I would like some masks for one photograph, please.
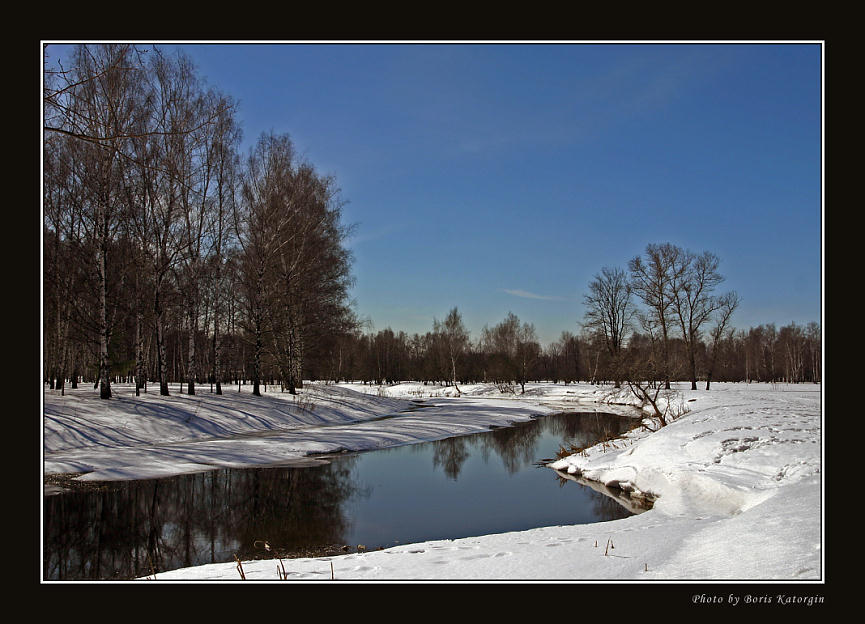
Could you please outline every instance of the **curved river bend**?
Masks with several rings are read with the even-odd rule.
[[[44,497],[44,579],[52,580],[131,579],[170,569],[242,559],[339,554],[356,550],[359,544],[368,550],[436,539],[451,539],[559,525],[591,523],[627,517],[635,511],[622,506],[611,496],[557,475],[542,464],[555,458],[560,448],[585,447],[635,426],[637,419],[602,413],[570,413],[544,416],[527,423],[444,440],[329,458],[329,462],[307,467],[266,467],[220,470],[161,479],[102,483],[95,489],[68,492]]]

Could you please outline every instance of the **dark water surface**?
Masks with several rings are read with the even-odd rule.
[[[333,458],[330,463],[308,467],[229,469],[158,479],[103,483],[96,489],[44,496],[44,576],[45,580],[129,579],[176,568],[245,559],[279,556],[317,556],[354,551],[359,543],[370,549],[434,539],[451,539],[549,526],[590,523],[627,517],[633,513],[605,494],[561,477],[536,463],[554,458],[563,445],[588,446],[609,435],[624,432],[639,421],[606,413],[545,415],[530,422],[478,434]]]

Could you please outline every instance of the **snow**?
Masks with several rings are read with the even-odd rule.
[[[823,417],[820,384],[716,384],[708,391],[676,383],[670,406],[684,413],[666,427],[658,428],[649,420],[620,439],[595,446],[550,464],[560,474],[603,490],[602,485],[622,489],[622,495],[655,499],[652,510],[620,520],[584,525],[543,527],[526,531],[420,543],[330,557],[241,562],[246,580],[274,581],[284,569],[288,579],[307,582],[374,581],[436,582],[497,581],[761,581],[817,583],[823,581]],[[525,394],[502,394],[493,384],[463,385],[459,397],[454,388],[404,383],[391,386],[307,384],[298,397],[271,391],[253,398],[248,387],[225,387],[220,397],[199,386],[197,395],[158,396],[153,390],[137,398],[130,386],[114,386],[115,398],[104,402],[91,387],[44,393],[43,472],[83,473],[79,480],[133,479],[248,465],[309,463],[319,454],[373,449],[477,432],[564,410],[630,411],[636,400],[623,391],[587,384],[527,384]],[[156,573],[157,581],[241,581],[237,563],[221,563]],[[414,411],[414,400],[433,406]]]
[[[105,402],[88,389],[67,390],[65,397],[49,390],[44,397],[44,473],[84,473],[81,480],[109,480],[121,478],[149,478],[208,469],[275,464],[293,464],[309,462],[309,455],[367,450],[439,439],[488,430],[490,426],[505,426],[556,410],[508,400],[462,400],[412,413],[414,405],[409,399],[367,395],[342,387],[309,384],[298,396],[272,391],[260,397],[252,396],[248,385],[240,392],[228,390],[221,397],[200,388],[195,396],[176,393],[166,398],[152,392],[135,398],[132,387],[114,387],[115,398]]]

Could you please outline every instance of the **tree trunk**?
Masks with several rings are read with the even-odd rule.
[[[143,336],[142,333],[142,315],[140,305],[138,305],[136,311],[135,347],[136,353],[135,388],[135,392],[136,396],[140,396],[141,389],[144,385]]]
[[[214,332],[211,345],[212,359],[213,364],[212,369],[212,373],[216,388],[216,395],[222,395],[221,380],[221,342],[219,321],[220,317],[219,302],[220,304],[219,277],[217,273],[217,285],[213,311],[214,327]]]
[[[691,390],[697,390],[696,375],[696,369],[695,348],[692,341],[689,345],[689,358],[690,372]]]
[[[452,376],[454,388],[455,388],[458,394],[458,396],[461,396],[461,392],[458,387],[457,384],[457,380],[455,368],[455,360],[452,356],[451,358]]]
[[[105,248],[106,242],[100,244],[98,261],[99,265],[100,295],[100,350],[99,357],[100,379],[100,399],[110,399],[111,395],[108,347],[110,336],[110,330],[108,324],[107,277],[107,252]]]
[[[257,396],[261,396],[260,388],[261,366],[261,357],[263,349],[262,331],[260,318],[256,318],[255,333],[256,338],[253,365],[253,395]]]
[[[300,328],[295,327],[292,333],[292,370],[293,384],[296,389],[303,389],[302,373],[304,348],[303,350],[303,334]]]
[[[214,334],[212,343],[213,365],[213,375],[216,388],[216,395],[222,395],[221,381],[221,342],[219,334],[219,329],[218,314],[215,314],[214,321]]]
[[[168,366],[166,354],[164,330],[164,313],[160,299],[160,287],[157,283],[155,298],[156,334],[157,344],[157,364],[159,372],[160,395],[164,396],[168,396],[169,392],[167,379],[168,375]]]
[[[710,388],[710,384],[713,374],[714,370],[717,360],[717,351],[719,347],[718,342],[712,346],[712,353],[709,364],[707,372],[706,390],[708,391]]]
[[[665,387],[666,391],[671,389],[671,383],[669,365],[669,354],[668,333],[665,320],[664,322],[662,315],[662,352],[664,371],[663,370]]]
[[[72,371],[71,376],[71,389],[78,389],[78,376],[77,363],[77,359],[73,353],[73,362],[71,368]]]
[[[195,395],[196,347],[195,340],[198,321],[196,307],[193,301],[189,307],[189,319],[190,323],[187,376],[188,395]]]

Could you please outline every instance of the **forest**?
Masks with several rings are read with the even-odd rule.
[[[724,280],[718,257],[709,252],[695,253],[670,243],[651,244],[622,268],[603,267],[585,288],[584,314],[552,344],[540,345],[534,326],[510,313],[472,339],[456,306],[421,336],[387,328],[375,332],[359,317],[350,300],[352,256],[346,245],[352,227],[342,223],[342,201],[336,181],[302,157],[288,135],[263,132],[246,155],[240,153],[241,135],[234,98],[205,83],[187,56],[126,44],[77,45],[67,67],[45,68],[43,101],[43,376],[52,391],[90,383],[110,400],[112,382],[135,383],[136,393],[154,391],[168,396],[170,383],[188,394],[250,384],[254,394],[275,390],[296,393],[305,380],[393,383],[409,379],[459,388],[462,383],[491,382],[508,392],[522,392],[529,381],[629,383],[638,389],[678,381],[711,381],[819,382],[821,378],[821,328],[816,322],[735,329],[734,314],[741,301],[735,292],[715,293]]]

